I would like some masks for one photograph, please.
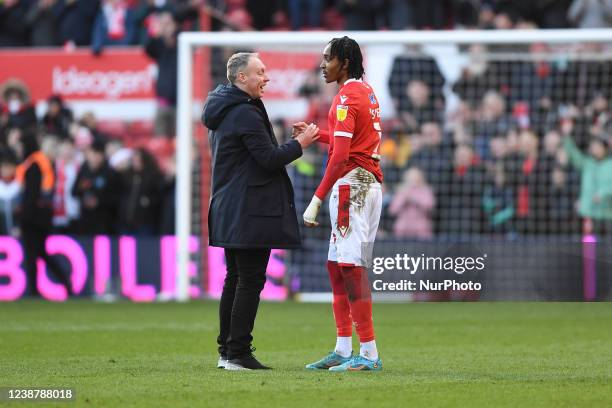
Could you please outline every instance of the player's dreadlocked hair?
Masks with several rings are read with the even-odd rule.
[[[339,38],[334,38],[328,43],[331,45],[330,50],[330,57],[337,57],[343,63],[345,59],[349,59],[348,68],[348,73],[350,78],[360,79],[364,76],[363,59],[359,44],[354,40],[346,36]]]

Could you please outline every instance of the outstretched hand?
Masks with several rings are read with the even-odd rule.
[[[304,132],[308,126],[308,124],[304,122],[298,122],[292,125],[292,138],[296,138],[299,134]]]
[[[295,138],[300,144],[303,149],[307,147],[316,141],[320,137],[319,133],[319,129],[315,124],[310,124],[305,127],[303,131],[298,134]]]

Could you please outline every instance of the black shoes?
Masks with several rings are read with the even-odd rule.
[[[266,366],[260,363],[251,352],[256,350],[253,348],[250,353],[237,358],[233,358],[229,360],[225,363],[225,369],[234,371],[243,370],[262,370],[271,369],[271,367]]]

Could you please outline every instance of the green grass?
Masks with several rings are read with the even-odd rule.
[[[257,358],[275,369],[262,372],[228,372],[216,369],[217,302],[199,302],[184,304],[101,304],[84,301],[56,304],[34,301],[0,304],[0,386],[29,387],[35,386],[74,387],[77,393],[77,404],[62,403],[55,406],[102,407],[194,407],[201,406],[246,407],[333,407],[337,406],[398,407],[444,406],[455,407],[518,407],[612,407],[612,303],[478,303],[376,304],[374,308],[377,341],[385,369],[376,373],[359,372],[347,373],[311,372],[303,369],[304,364],[319,358],[333,347],[335,336],[330,305],[320,304],[262,304],[254,333]],[[5,403],[5,406],[26,406],[22,403]],[[36,403],[29,405],[39,407],[49,405]]]

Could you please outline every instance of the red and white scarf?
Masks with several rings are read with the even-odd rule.
[[[103,8],[104,13],[107,23],[108,33],[108,37],[113,40],[120,40],[124,37],[126,32],[125,21],[127,9],[127,5],[121,1],[116,3],[106,2]]]

